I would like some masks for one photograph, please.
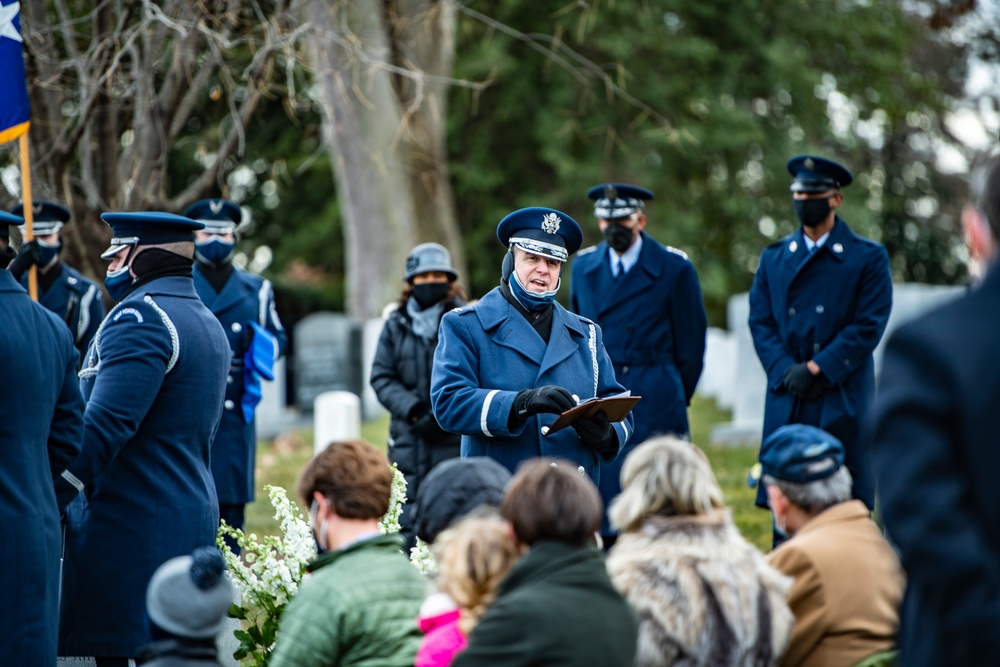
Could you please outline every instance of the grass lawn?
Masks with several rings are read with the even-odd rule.
[[[301,430],[284,436],[273,441],[259,443],[257,462],[257,500],[247,509],[247,531],[262,534],[274,534],[279,529],[272,517],[272,511],[263,487],[269,484],[283,487],[288,490],[289,497],[295,500],[295,487],[298,473],[312,455],[312,430]],[[756,460],[756,447],[703,447],[711,462],[727,503],[732,509],[736,523],[743,535],[764,552],[770,549],[771,531],[769,513],[754,506],[755,490],[747,487],[746,480],[749,469]],[[720,410],[713,401],[696,397],[689,411],[692,428],[693,441],[697,444],[706,443],[713,424],[730,421],[729,411]],[[362,424],[362,438],[380,448],[385,448],[389,422],[387,417]]]

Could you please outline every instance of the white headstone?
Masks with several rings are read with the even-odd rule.
[[[362,415],[364,420],[368,421],[379,417],[387,413],[385,409],[381,404],[370,384],[372,365],[385,320],[383,317],[367,320],[362,327],[362,358],[363,386],[361,396]]]
[[[361,406],[359,397],[351,392],[341,391],[334,391],[321,394],[316,398],[314,406],[314,454],[323,450],[332,442],[337,441],[360,438],[361,432]]]
[[[736,392],[733,381],[734,367],[736,360],[736,341],[734,336],[726,330],[714,327],[707,329],[705,361],[703,371],[697,387],[697,394],[715,399],[719,406],[725,408],[732,408]]]

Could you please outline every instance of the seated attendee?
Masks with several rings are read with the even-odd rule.
[[[791,537],[771,553],[768,560],[774,567],[795,580],[787,598],[796,620],[782,665],[849,666],[893,648],[898,624],[898,610],[906,584],[900,563],[861,501],[851,499],[852,478],[844,463],[845,451],[839,440],[819,428],[803,425],[787,425],[778,429],[762,442],[760,457],[761,470],[776,529]]]
[[[502,465],[489,457],[471,457],[462,459],[450,459],[435,466],[423,481],[416,495],[417,517],[414,524],[417,537],[427,544],[432,544],[441,532],[477,508],[484,506],[499,508],[501,503],[505,486],[511,478],[511,473]]]
[[[402,539],[399,535],[380,535],[379,520],[388,511],[393,477],[386,456],[361,440],[332,443],[307,464],[297,485],[300,498],[308,506],[319,555],[307,568],[309,573],[283,613],[275,647],[268,664],[272,667],[376,665],[387,667],[412,667],[422,635],[415,622],[426,593],[426,581],[401,553]]]
[[[600,665],[604,667],[632,667],[635,656],[638,622],[632,609],[611,584],[600,553],[593,545],[595,533],[599,529],[603,509],[597,488],[575,463],[560,459],[540,458],[525,461],[506,488],[501,509],[502,516],[509,522],[514,538],[525,553],[502,581],[496,598],[472,631],[467,648],[454,660],[455,667],[526,665]]]
[[[194,667],[207,667],[222,666],[218,659],[215,638],[225,626],[229,608],[235,598],[235,591],[227,574],[225,562],[217,548],[205,546],[196,550],[190,555],[172,558],[158,568],[151,579],[147,589],[146,604],[152,632],[155,641],[142,649],[137,662],[145,667],[175,667],[183,665]]]
[[[613,583],[638,612],[640,619],[636,666],[701,665],[709,667],[777,665],[788,641],[793,619],[784,598],[791,581],[769,566],[762,555],[738,533],[706,456],[696,446],[672,437],[657,437],[638,446],[625,460],[621,475],[621,494],[612,502],[608,517],[620,535],[606,562]]]
[[[511,536],[507,525],[494,509],[481,507],[440,534],[434,543],[434,552],[438,567],[436,582],[437,592],[427,599],[421,609],[420,628],[426,633],[417,654],[416,667],[446,667],[466,645],[469,634],[495,596],[498,585],[521,554]]]

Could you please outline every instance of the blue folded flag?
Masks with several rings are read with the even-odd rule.
[[[244,354],[244,391],[241,401],[241,406],[244,420],[247,424],[251,423],[254,417],[256,407],[261,399],[261,379],[272,381],[274,377],[274,365],[278,350],[277,340],[271,333],[255,322],[250,322],[249,325],[253,331],[251,342]]]

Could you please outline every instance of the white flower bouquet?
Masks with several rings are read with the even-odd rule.
[[[297,505],[288,498],[286,489],[275,486],[265,486],[268,496],[281,530],[281,537],[265,535],[261,541],[254,533],[248,534],[222,522],[216,542],[225,559],[234,584],[240,595],[240,602],[230,607],[230,615],[241,620],[241,628],[234,633],[241,644],[233,656],[243,664],[258,667],[265,665],[276,640],[281,614],[298,589],[306,570],[306,565],[316,557],[317,551],[311,526]],[[398,533],[400,529],[399,521],[406,498],[406,480],[393,463],[393,480],[389,509],[380,522],[382,534]],[[421,572],[429,572],[433,566],[433,559],[425,545],[419,544],[411,552],[411,560]],[[225,540],[226,536],[232,539],[242,548],[242,556],[235,555]]]

